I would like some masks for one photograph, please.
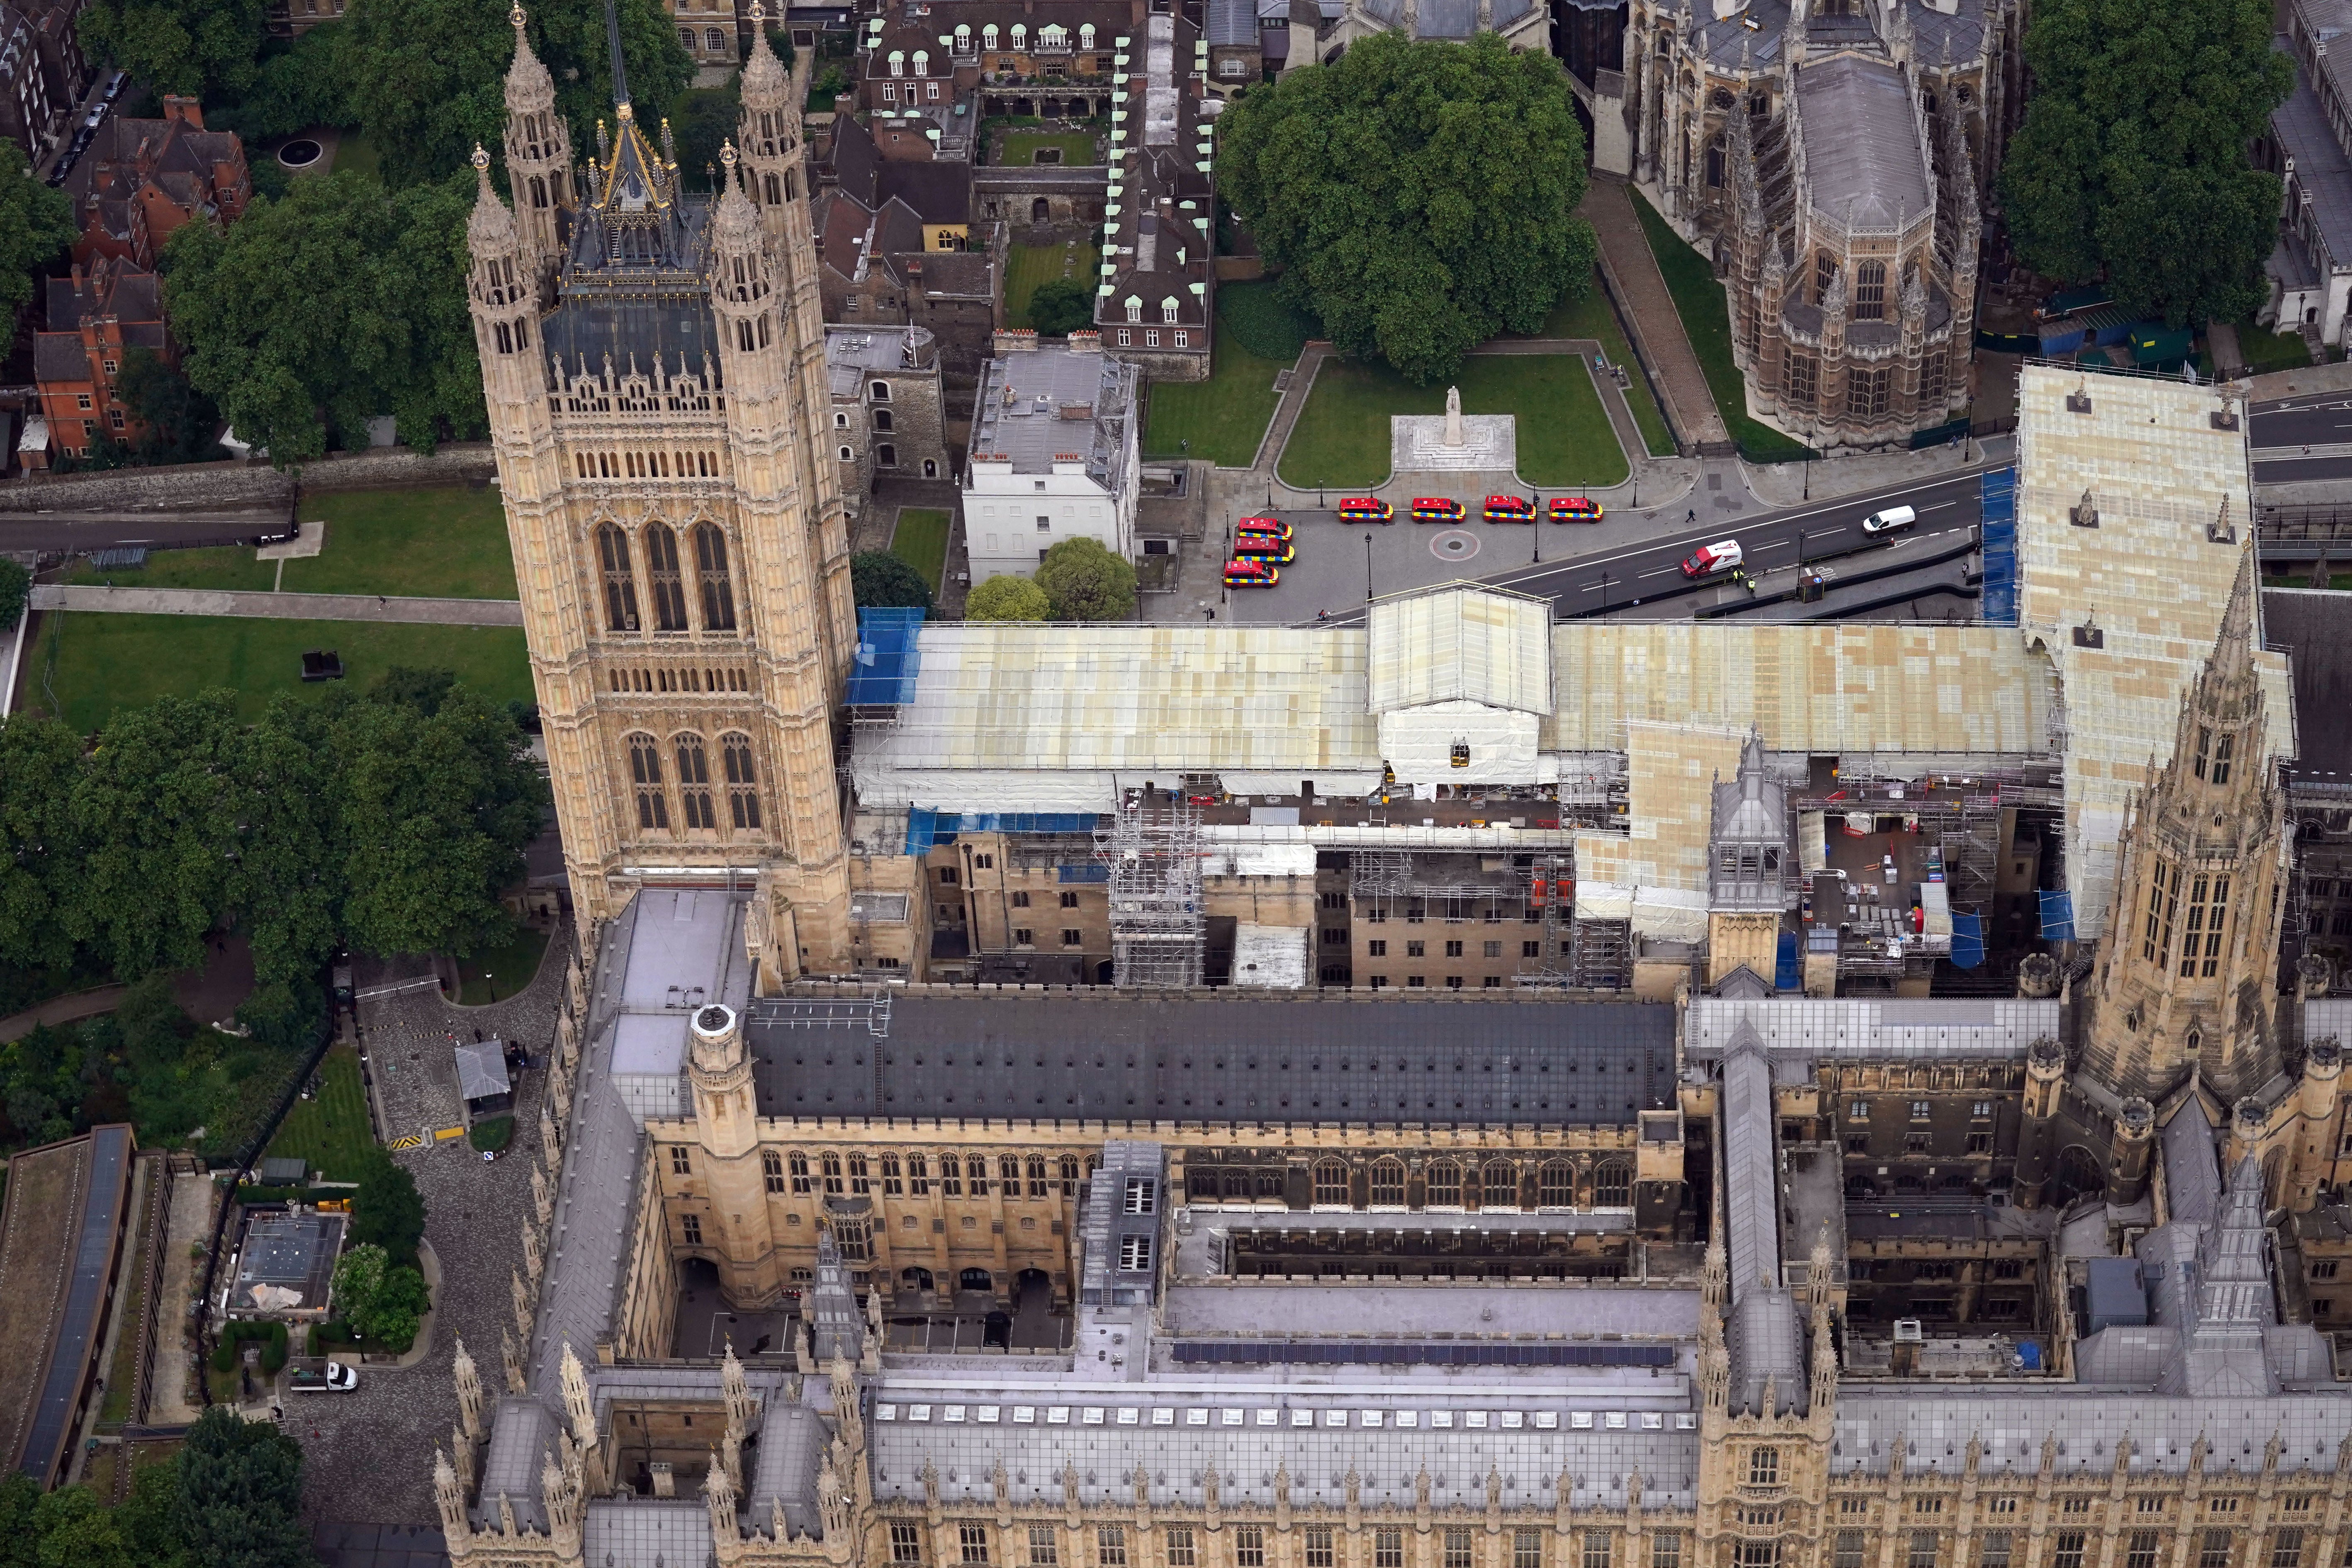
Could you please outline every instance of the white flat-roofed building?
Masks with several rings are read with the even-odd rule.
[[[1120,557],[1132,559],[1139,479],[1136,368],[1101,354],[1096,333],[1075,332],[1068,343],[1040,342],[1033,332],[1009,331],[998,335],[999,355],[983,368],[963,487],[965,528],[974,584],[996,575],[1030,575],[1052,545],[1074,537],[1092,538]]]

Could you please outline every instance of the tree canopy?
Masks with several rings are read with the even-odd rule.
[[[1066,621],[1103,621],[1132,619],[1136,612],[1136,578],[1132,565],[1093,539],[1076,536],[1051,546],[1036,569],[1034,583],[1048,600],[1053,618]]]
[[[2274,20],[2263,0],[2049,0],[2033,7],[2023,50],[2036,84],[2022,125],[2010,144],[1999,182],[2017,256],[2036,271],[2064,282],[2085,282],[2104,272],[2119,303],[2132,310],[2161,314],[2173,325],[2246,317],[2262,303],[2265,289],[2261,270],[2274,244],[2281,190],[2278,177],[2250,167],[2245,150],[2292,88],[2292,67],[2269,46]]]
[[[1288,304],[1314,314],[1342,353],[1380,358],[1423,384],[1454,374],[1467,350],[1503,331],[1534,333],[1561,298],[1589,287],[1596,244],[1589,225],[1574,215],[1586,185],[1583,134],[1574,117],[1567,76],[1549,54],[1511,51],[1491,32],[1461,45],[1382,33],[1351,45],[1337,63],[1304,68],[1241,95],[1218,121],[1220,190],[1255,235]]]
[[[226,1406],[208,1407],[190,1429],[177,1462],[180,1488],[173,1516],[177,1535],[190,1561],[214,1568],[312,1568],[316,1561],[300,1513],[302,1452],[299,1442],[269,1421],[248,1422]]]
[[[380,1146],[370,1146],[360,1170],[350,1232],[351,1243],[379,1247],[394,1266],[414,1265],[425,1227],[425,1208],[412,1174]]]
[[[0,138],[0,321],[9,321],[32,298],[36,280],[48,263],[73,240],[77,233],[70,197],[35,176],[20,146]]]
[[[1036,285],[1029,302],[1029,314],[1034,329],[1042,335],[1061,336],[1087,328],[1093,321],[1094,291],[1078,279],[1049,279]]]
[[[543,821],[546,788],[509,714],[459,685],[443,689],[429,711],[408,699],[415,687],[391,683],[382,693],[338,690],[316,700],[281,695],[251,725],[239,721],[229,692],[169,700],[116,715],[89,749],[54,720],[19,714],[0,723],[0,965],[56,966],[71,961],[77,945],[124,980],[201,964],[206,933],[229,921],[251,939],[257,987],[247,1020],[289,1019],[298,1026],[315,1015],[318,969],[340,942],[376,952],[465,951],[511,931],[498,895],[522,875],[521,852]]]
[[[160,93],[196,96],[241,94],[253,84],[268,21],[266,0],[94,0],[80,12],[77,29],[82,48],[93,59],[110,59],[136,80]]]
[[[976,621],[1015,621],[1044,622],[1051,617],[1051,605],[1044,590],[1028,578],[998,574],[988,579],[971,591],[965,605],[965,619]]]
[[[362,1242],[346,1249],[333,1272],[332,1303],[335,1310],[363,1340],[377,1342],[396,1352],[404,1352],[413,1342],[429,1301],[424,1278],[416,1268],[389,1262],[383,1247]]]
[[[283,201],[256,201],[239,222],[221,231],[207,224],[185,224],[173,234],[165,253],[166,297],[189,382],[216,404],[243,439],[266,447],[281,468],[323,455],[331,430],[361,443],[370,416],[392,414],[403,442],[429,451],[438,438],[477,438],[488,429],[480,375],[466,300],[466,226],[473,198],[469,178],[392,192],[358,173],[343,172],[296,181]]]
[[[858,607],[897,607],[931,609],[933,601],[927,583],[912,565],[887,552],[862,552],[853,556],[851,564],[854,604]]]

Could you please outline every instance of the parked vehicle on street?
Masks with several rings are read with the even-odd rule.
[[[1532,523],[1536,519],[1536,505],[1530,499],[1513,494],[1499,494],[1486,496],[1483,510],[1484,520],[1489,522]]]
[[[1290,541],[1269,534],[1244,534],[1237,537],[1232,552],[1234,559],[1253,559],[1269,562],[1275,564],[1288,564],[1296,559],[1296,547]]]
[[[1276,538],[1286,542],[1293,539],[1294,531],[1290,524],[1274,518],[1255,516],[1243,519],[1235,526],[1236,536],[1255,536]]]
[[[1736,568],[1742,563],[1744,553],[1738,539],[1727,539],[1698,547],[1682,564],[1682,573],[1688,578],[1696,579]]]
[[[1553,499],[1549,504],[1549,512],[1552,521],[1559,523],[1583,522],[1600,522],[1605,514],[1602,504],[1584,497],[1562,497]]]
[[[321,1367],[293,1365],[289,1372],[289,1387],[293,1392],[341,1393],[356,1390],[359,1380],[357,1370],[343,1363],[329,1360]]]
[[[1864,533],[1875,535],[1914,526],[1918,519],[1915,508],[1907,506],[1896,506],[1875,512],[1863,520],[1861,526]]]
[[[1411,515],[1415,522],[1459,522],[1466,515],[1463,503],[1449,498],[1419,497],[1412,500]]]
[[[1228,562],[1223,573],[1224,584],[1230,588],[1272,588],[1279,584],[1279,568],[1270,562],[1251,557],[1237,556]]]
[[[1376,497],[1343,498],[1338,508],[1339,520],[1349,522],[1368,522],[1389,523],[1394,521],[1394,510],[1391,504]]]

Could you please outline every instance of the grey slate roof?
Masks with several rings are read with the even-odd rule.
[[[2200,1098],[2192,1094],[2161,1130],[2160,1138],[2170,1216],[2173,1220],[2208,1224],[2219,1217],[2221,1185],[2212,1142],[2212,1129]]]
[[[2289,653],[2298,753],[2293,764],[2294,777],[2325,784],[2352,785],[2352,727],[2341,716],[2352,710],[2352,595],[2323,590],[2263,588],[2261,595],[2262,625],[2266,647]],[[2336,252],[2339,265],[2352,266],[2352,167],[2344,174],[2345,203],[2337,216],[2347,228],[2345,247]],[[2298,160],[2298,177],[2307,167]]]
[[[2352,166],[2302,65],[2294,66],[2293,89],[2287,100],[2272,114],[2272,126],[2283,152],[2294,160],[2296,183],[2312,196],[2312,218],[2335,266],[2352,266]],[[2283,53],[2291,53],[2285,38],[2273,39],[2273,47]]]
[[[461,1098],[469,1100],[509,1094],[512,1089],[504,1060],[504,1042],[496,1041],[459,1043],[453,1047]]]
[[[1011,459],[1015,474],[1050,474],[1056,458],[1086,458],[1094,454],[1108,421],[1133,418],[1137,385],[1132,367],[1100,353],[1079,352],[1056,342],[1032,351],[1007,353],[986,363],[977,402],[971,449],[974,455],[992,454]]]
[[[609,1568],[689,1568],[711,1559],[714,1545],[706,1508],[699,1500],[599,1499],[586,1504],[583,1532],[583,1562]]]
[[[818,998],[755,1003],[747,1022],[762,1116],[1009,1115],[1045,1118],[1413,1121],[1486,1124],[1536,1121],[1574,1125],[1623,1125],[1674,1093],[1673,1009],[1661,1004],[1352,1001],[1343,1004],[1246,999],[1161,1000],[1097,994],[893,998],[885,1037],[873,1036],[862,1010],[849,1016]]]
[[[1903,73],[1890,62],[1854,55],[1841,55],[1800,66],[1795,74],[1796,116],[1803,140],[1811,207],[1855,228],[1890,229],[1916,219],[1932,206],[1914,104]]]
[[[502,1493],[511,1500],[520,1526],[544,1531],[548,1523],[540,1484],[544,1454],[555,1448],[559,1424],[554,1414],[538,1399],[520,1394],[498,1397],[492,1408],[490,1439],[481,1463],[477,1519],[495,1521],[499,1517],[498,1500]]]
[[[1912,1058],[1982,1060],[2021,1060],[2035,1038],[2060,1033],[2060,1009],[2056,1001],[1980,999],[1783,999],[1755,1002],[1694,996],[1685,1016],[1685,1050],[1692,1061],[1718,1060],[1741,1024],[1751,1025],[1768,1050],[1806,1059]]]
[[[1776,1120],[1769,1058],[1751,1026],[1742,1026],[1727,1055],[1723,1069],[1724,1186],[1723,1204],[1731,1298],[1736,1304],[1780,1283],[1780,1231],[1773,1141]]]
[[[1207,40],[1212,47],[1254,47],[1259,42],[1255,0],[1209,0],[1205,30]]]

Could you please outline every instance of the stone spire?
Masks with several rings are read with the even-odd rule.
[[[703,1486],[712,1533],[722,1552],[741,1539],[736,1510],[737,1483],[728,1466],[719,1457],[714,1456]]]
[[[456,1549],[469,1541],[472,1533],[467,1516],[465,1492],[446,1452],[436,1443],[434,1473],[436,1498],[444,1533],[449,1545]]]
[[[756,1409],[742,1363],[734,1352],[730,1336],[726,1342],[721,1367],[723,1396],[727,1411],[729,1429],[747,1436],[753,1427]]]
[[[501,1352],[507,1389],[509,1394],[521,1394],[526,1391],[527,1383],[523,1373],[520,1352],[512,1332],[501,1326]]]
[[[561,1382],[572,1438],[583,1451],[597,1447],[598,1438],[592,1396],[583,1366],[567,1340],[563,1344],[560,1366]]]
[[[453,1378],[464,1432],[469,1441],[478,1440],[481,1435],[483,1391],[475,1363],[467,1352],[461,1336],[457,1338],[453,1369]]]
[[[781,111],[788,106],[790,86],[788,74],[769,41],[763,0],[754,0],[749,14],[751,34],[751,50],[740,75],[740,100],[747,115]]]

